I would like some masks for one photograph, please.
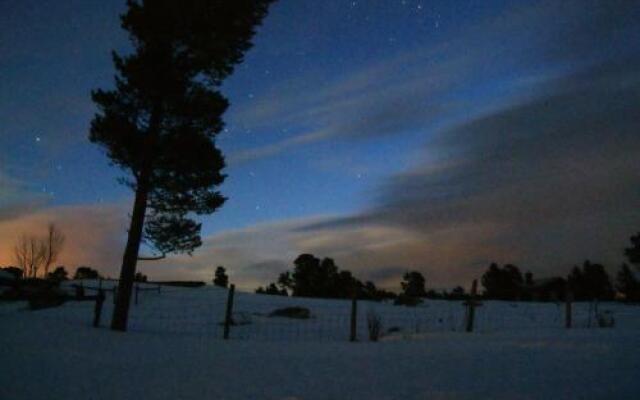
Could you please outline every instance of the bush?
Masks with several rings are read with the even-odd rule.
[[[311,316],[310,310],[306,308],[302,307],[287,307],[285,308],[277,309],[270,313],[268,317],[282,317],[298,319],[309,319]]]
[[[58,288],[52,287],[34,293],[29,296],[28,300],[30,309],[35,310],[47,308],[61,306],[65,301],[66,297],[65,293]]]
[[[599,327],[604,328],[610,328],[614,327],[615,323],[615,320],[611,311],[605,311],[597,314],[597,322]]]

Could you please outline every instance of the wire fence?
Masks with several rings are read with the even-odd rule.
[[[163,287],[159,290],[157,285],[140,283],[138,302],[130,307],[128,330],[132,332],[167,333],[219,339],[224,338],[225,322],[229,323],[229,340],[283,342],[302,341],[325,342],[346,341],[353,338],[358,341],[371,340],[371,328],[377,327],[379,340],[401,340],[438,332],[464,332],[467,326],[469,306],[464,301],[444,300],[427,300],[416,307],[396,306],[389,302],[358,301],[354,315],[353,302],[348,300],[297,298],[254,294],[240,292],[235,294],[230,318],[226,318],[228,291],[222,288],[208,286],[199,288]],[[475,308],[474,332],[485,333],[526,330],[530,333],[565,329],[566,308],[564,303],[486,301]],[[572,308],[572,328],[598,327],[598,315],[610,315],[615,321],[616,327],[640,329],[640,307],[616,303],[599,303],[575,302]],[[70,301],[60,307],[36,311],[56,320],[76,325],[90,325],[93,319],[94,301]],[[114,288],[117,283],[104,281],[101,286],[106,292],[102,313],[102,326],[107,326],[113,310]],[[87,291],[95,290],[95,282],[81,282]],[[66,290],[72,290],[78,282],[65,283]]]

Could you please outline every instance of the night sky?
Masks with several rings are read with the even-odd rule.
[[[227,158],[227,180],[221,189],[229,199],[221,210],[203,220],[204,245],[192,257],[180,256],[138,267],[152,279],[211,279],[215,265],[226,265],[232,280],[247,288],[275,279],[301,251],[334,258],[339,266],[385,287],[397,287],[402,271],[419,268],[427,277],[427,286],[440,288],[464,283],[480,276],[490,262],[513,263],[537,276],[565,275],[571,266],[587,258],[606,264],[611,273],[618,269],[628,237],[640,230],[640,7],[636,1],[543,1],[281,0],[273,6],[244,61],[222,88],[232,104],[224,119],[228,125],[217,141]],[[109,51],[126,52],[130,45],[117,17],[125,9],[123,0],[0,1],[0,265],[12,264],[11,247],[21,233],[41,233],[52,220],[67,234],[67,245],[59,263],[73,268],[89,264],[112,276],[117,276],[133,196],[115,180],[122,174],[88,138],[89,123],[96,110],[90,98],[91,89],[112,87],[114,71]]]

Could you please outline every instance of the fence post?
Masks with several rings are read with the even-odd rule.
[[[469,299],[467,303],[467,315],[466,328],[466,332],[473,332],[475,313],[476,299],[475,301],[477,290],[477,279],[473,281]]]
[[[95,327],[99,327],[103,304],[105,299],[105,295],[102,289],[99,289],[96,299],[96,301],[94,309],[94,315],[93,326]]]
[[[224,325],[224,333],[223,337],[226,341],[229,337],[229,332],[232,321],[233,301],[234,299],[235,285],[231,284],[228,291],[228,294],[226,310]]]
[[[566,292],[565,299],[565,325],[567,329],[571,329],[572,325],[572,307],[573,295],[571,291],[567,290]]]
[[[114,306],[116,304],[117,294],[117,286],[118,285],[114,286],[112,292],[113,290],[113,302]]]
[[[102,277],[99,277],[98,283],[99,283],[98,287],[100,291],[102,288]]]
[[[350,340],[351,342],[355,342],[357,337],[357,298],[355,295],[352,300],[351,309],[350,331]]]

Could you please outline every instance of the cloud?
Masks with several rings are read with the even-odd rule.
[[[31,191],[26,183],[8,176],[0,170],[0,223],[5,220],[14,218],[40,208],[46,204],[47,198]]]
[[[285,138],[263,146],[243,151],[230,157],[240,162],[272,156],[299,146],[325,140],[373,138],[415,132],[427,133],[453,121],[492,111],[515,98],[527,100],[537,83],[576,65],[583,67],[619,53],[632,53],[639,47],[628,43],[627,31],[634,28],[634,8],[627,1],[593,1],[590,8],[580,1],[545,1],[525,4],[515,4],[483,20],[452,28],[438,41],[426,39],[424,46],[392,55],[325,82],[319,82],[313,71],[305,78],[296,77],[287,82],[280,82],[258,99],[231,113],[230,122],[256,130],[270,129],[275,120],[280,125],[305,127],[307,133]]]
[[[10,265],[14,264],[12,248],[19,236],[23,234],[34,235],[44,235],[48,223],[52,222],[56,224],[66,237],[65,246],[56,265],[66,265],[71,272],[79,265],[88,265],[99,269],[102,273],[112,276],[118,276],[126,236],[127,216],[126,207],[119,205],[79,205],[43,208],[29,214],[15,215],[11,218],[0,220],[0,265]]]
[[[564,274],[568,266],[586,257],[612,264],[622,261],[621,249],[640,224],[640,174],[640,127],[638,99],[640,95],[640,59],[629,59],[619,63],[607,63],[555,79],[539,82],[536,88],[537,95],[526,102],[514,104],[441,130],[426,143],[421,161],[408,170],[389,179],[380,188],[376,204],[361,214],[328,220],[302,227],[305,233],[377,229],[381,226],[414,232],[413,237],[428,243],[437,241],[434,251],[449,251],[449,263],[442,268],[464,268],[467,277],[473,276],[474,266],[483,261],[515,262],[542,274]],[[483,245],[493,252],[481,251]]]

